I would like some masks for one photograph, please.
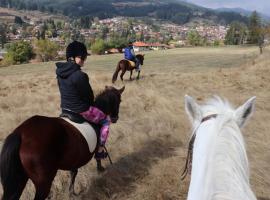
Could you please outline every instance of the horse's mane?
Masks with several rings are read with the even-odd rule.
[[[202,109],[202,115],[205,116],[211,114],[226,115],[228,116],[229,114],[232,118],[233,117],[232,115],[234,111],[233,107],[232,106],[227,100],[220,97],[216,95],[211,98],[201,107]]]
[[[110,87],[100,92],[95,98],[94,102],[94,106],[98,107],[100,109],[104,112],[107,112],[109,108],[108,107],[108,102],[116,102],[114,101],[118,96],[120,99],[120,96],[117,90],[118,89],[112,88],[114,87]]]
[[[141,54],[137,54],[136,57],[140,57],[143,58],[145,56]]]

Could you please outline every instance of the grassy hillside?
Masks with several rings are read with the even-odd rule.
[[[114,163],[112,167],[106,160],[107,172],[100,175],[96,174],[95,165],[93,161],[80,169],[75,186],[78,196],[70,199],[95,199],[106,200],[113,199],[122,200],[126,199],[141,200],[186,199],[189,181],[188,177],[184,182],[180,182],[180,173],[184,164],[190,132],[190,125],[184,110],[184,95],[189,94],[195,98],[201,103],[213,94],[217,94],[228,99],[233,104],[238,106],[251,96],[257,96],[255,113],[243,131],[249,158],[251,171],[251,185],[259,200],[266,200],[270,199],[269,149],[270,139],[269,133],[270,107],[269,101],[270,97],[270,79],[269,62],[270,49],[266,50],[264,55],[258,57],[258,49],[254,47],[224,47],[220,48],[190,48],[174,49],[166,51],[146,52],[145,63],[142,70],[142,79],[138,81],[128,81],[129,74],[126,74],[124,83],[118,80],[115,86],[119,87],[125,84],[127,88],[123,94],[118,123],[112,125],[107,147],[110,151]],[[54,63],[18,65],[0,69],[0,137],[2,141],[13,129],[30,116],[37,114],[55,116],[59,115],[59,94],[54,72]],[[84,69],[89,74],[92,87],[96,94],[103,89],[105,85],[111,85],[111,77],[118,61],[123,55],[110,55],[106,56],[90,56]],[[52,188],[53,199],[69,199],[68,188],[70,177],[68,172],[59,171]],[[34,189],[30,182],[22,199],[32,199]]]
[[[234,12],[218,12],[178,0],[138,0],[134,1],[126,0],[61,0],[57,1],[51,0],[5,0],[0,2],[0,6],[5,7],[10,7],[20,9],[46,11],[53,13],[60,13],[72,17],[88,16],[92,17],[107,18],[117,16],[142,17],[151,17],[164,20],[168,20],[180,24],[187,23],[196,18],[206,19],[216,23],[228,24],[236,20],[243,22],[247,22],[248,18]]]

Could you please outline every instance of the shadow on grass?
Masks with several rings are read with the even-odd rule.
[[[270,200],[270,198],[260,197],[258,197],[258,200]]]
[[[175,147],[179,146],[179,142],[172,142],[160,140],[153,140],[144,144],[144,146],[138,151],[130,154],[120,159],[111,166],[108,167],[105,173],[101,175],[92,181],[90,186],[86,193],[84,194],[82,199],[117,199],[117,197],[131,193],[134,189],[134,183],[139,180],[148,175],[151,168],[159,159],[163,159],[171,157],[175,155]]]

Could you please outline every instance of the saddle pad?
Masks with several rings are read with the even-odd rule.
[[[131,67],[135,67],[135,62],[128,60],[126,60],[130,63]]]
[[[79,131],[83,136],[86,139],[90,152],[93,153],[96,147],[97,143],[97,138],[95,130],[92,127],[89,123],[85,122],[80,124],[78,123],[73,122],[67,118],[61,118],[63,119],[74,126],[74,127],[78,129]]]

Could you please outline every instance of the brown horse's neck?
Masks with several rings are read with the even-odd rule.
[[[140,54],[137,54],[136,57],[140,62],[140,64],[143,64],[144,56]]]

